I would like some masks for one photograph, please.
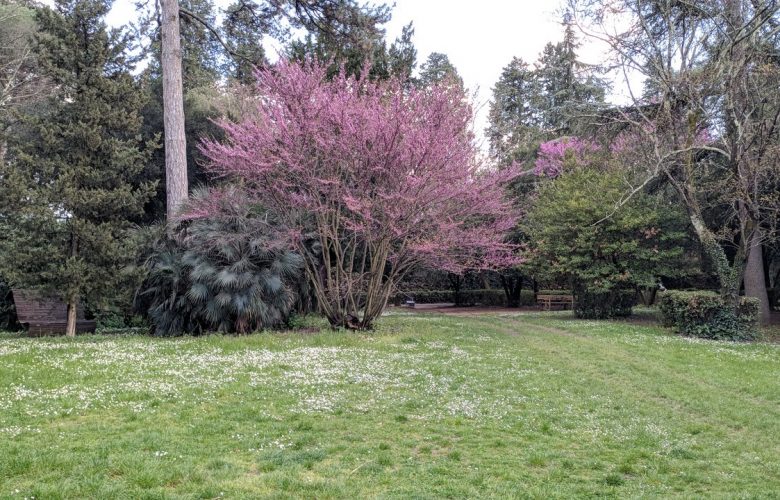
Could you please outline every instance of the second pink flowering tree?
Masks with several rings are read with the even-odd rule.
[[[453,271],[505,266],[517,261],[513,246],[504,242],[505,233],[517,223],[517,215],[505,194],[504,184],[515,175],[511,170],[492,172],[481,168],[470,127],[473,113],[462,90],[454,86],[436,86],[426,89],[405,89],[400,81],[375,82],[340,75],[329,81],[325,66],[311,62],[303,64],[283,63],[257,73],[257,100],[241,122],[221,122],[226,138],[225,142],[205,141],[202,148],[215,175],[242,180],[255,200],[276,213],[287,229],[283,241],[304,256],[306,271],[322,311],[333,326],[367,330],[381,313],[400,279],[415,266],[425,264]],[[207,207],[191,216],[208,215]]]

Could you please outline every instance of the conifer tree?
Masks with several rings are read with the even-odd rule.
[[[17,285],[38,287],[58,292],[68,304],[67,335],[75,335],[76,311],[80,298],[97,296],[110,287],[126,258],[125,232],[129,225],[128,219],[139,215],[154,192],[155,183],[139,181],[139,177],[155,144],[145,144],[141,138],[143,94],[131,73],[133,60],[127,55],[131,38],[124,32],[107,30],[104,19],[111,5],[108,0],[56,0],[53,8],[41,8],[36,15],[39,28],[35,49],[38,62],[57,89],[42,114],[25,119],[26,138],[14,145],[14,159],[0,173],[0,196],[14,212],[2,223],[8,226],[8,252],[15,250],[12,268],[2,272]],[[27,242],[14,244],[14,233],[27,238]],[[43,234],[38,237],[29,229],[37,226]]]
[[[445,53],[432,52],[421,66],[418,81],[418,86],[423,87],[429,87],[449,79],[462,89],[463,81],[456,68]]]
[[[604,102],[606,83],[598,77],[594,68],[578,59],[577,50],[580,46],[573,27],[566,16],[563,22],[565,27],[563,40],[555,44],[548,43],[541,54],[535,71],[539,87],[539,105],[542,111],[543,125],[546,130],[557,136],[569,135],[575,132],[573,122],[579,117],[592,110],[595,105]]]

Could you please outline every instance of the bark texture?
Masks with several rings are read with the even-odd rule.
[[[762,239],[759,230],[755,230],[750,240],[744,277],[745,296],[758,298],[760,303],[760,322],[765,325],[770,323],[771,318],[771,313],[769,300],[767,292],[767,287],[764,269]]]
[[[78,300],[76,296],[73,296],[68,300],[67,309],[66,336],[71,337],[76,337],[77,310],[78,304]]]
[[[175,216],[181,204],[187,199],[188,190],[185,128],[184,121],[182,68],[182,58],[180,36],[179,4],[177,0],[162,0],[161,53],[161,61],[163,81],[164,129],[164,138],[166,173],[167,215],[169,220]]]

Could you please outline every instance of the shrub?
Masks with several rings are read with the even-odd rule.
[[[506,307],[506,295],[503,290],[495,289],[491,289],[489,290],[467,290],[461,291],[461,305],[468,306],[476,306],[476,305],[488,307]]]
[[[461,87],[441,84],[423,89],[409,88],[401,79],[377,80],[343,74],[328,79],[328,66],[312,60],[298,64],[283,61],[256,73],[256,92],[264,98],[252,100],[247,112],[237,123],[220,122],[226,138],[222,144],[208,139],[201,145],[210,172],[247,183],[253,198],[262,202],[289,228],[286,240],[303,258],[307,275],[312,281],[320,310],[333,327],[370,330],[406,273],[418,264],[459,273],[465,270],[515,266],[520,260],[513,245],[505,241],[506,232],[515,226],[519,212],[509,198],[505,185],[520,173],[517,165],[499,170],[482,168],[478,147],[470,130],[473,112]]]
[[[687,239],[687,220],[684,213],[666,203],[660,198],[641,191],[625,201],[626,171],[607,159],[596,158],[588,164],[578,165],[571,156],[572,165],[566,164],[555,179],[541,183],[524,225],[529,236],[531,266],[537,269],[536,275],[539,279],[568,284],[572,287],[577,305],[574,312],[580,317],[603,318],[629,315],[634,304],[636,287],[655,287],[659,277],[678,276],[686,273],[683,257],[683,247]]]
[[[588,319],[604,319],[620,317],[627,317],[631,315],[633,306],[637,303],[636,291],[632,289],[613,289],[603,292],[592,292],[584,288],[575,290],[574,295],[575,302],[574,311],[575,315],[579,318]]]
[[[302,277],[303,264],[300,255],[276,246],[274,238],[275,230],[271,216],[256,207],[248,206],[240,192],[228,188],[219,195],[220,202],[207,218],[200,218],[180,226],[170,235],[161,230],[144,264],[146,275],[136,297],[136,309],[148,318],[154,334],[164,336],[201,333],[209,331],[244,333],[281,325],[287,321],[299,297],[305,295]],[[210,194],[204,191],[193,193],[194,202]]]
[[[663,316],[663,322],[665,326],[675,328],[679,334],[711,339],[740,341],[753,340],[757,337],[756,327],[758,318],[759,304],[757,299],[750,297],[741,297],[736,309],[725,302],[721,296],[713,292],[701,291],[688,292],[680,291],[666,291],[661,296],[659,308]]]

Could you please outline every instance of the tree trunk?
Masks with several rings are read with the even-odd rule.
[[[180,37],[179,6],[177,0],[161,0],[162,14],[161,39],[161,63],[163,83],[164,129],[164,140],[166,171],[167,214],[169,220],[175,216],[181,204],[187,199],[188,189],[185,130],[184,124],[182,68],[182,58]]]
[[[759,316],[761,324],[769,324],[771,317],[770,306],[765,277],[761,231],[757,227],[753,232],[748,243],[747,260],[744,275],[744,280],[745,296],[758,298],[760,303]]]
[[[736,308],[739,300],[739,291],[741,280],[741,275],[739,271],[739,264],[731,266],[723,249],[712,233],[705,225],[703,220],[697,212],[691,211],[689,206],[689,217],[705,253],[710,260],[718,277],[721,295],[727,302]],[[740,262],[739,254],[735,260],[736,264]]]
[[[506,276],[502,273],[500,277],[503,289],[505,294],[507,307],[512,308],[516,308],[520,307],[522,288],[522,276]]]
[[[450,273],[449,275],[449,279],[453,293],[453,299],[455,306],[459,306],[463,305],[462,303],[461,292],[463,281],[462,277],[456,274]]]
[[[67,301],[66,330],[66,336],[71,337],[76,337],[76,325],[78,301],[78,293],[75,289],[71,291],[68,291]],[[77,258],[79,249],[78,239],[72,227],[71,228],[69,258]]]
[[[76,337],[77,306],[78,307],[78,295],[73,295],[68,299],[67,310],[66,336],[71,337]]]

